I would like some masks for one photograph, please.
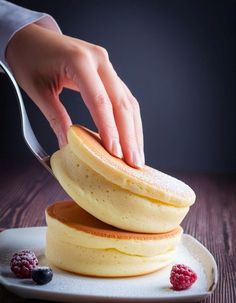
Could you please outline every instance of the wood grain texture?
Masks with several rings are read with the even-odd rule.
[[[236,243],[235,239],[236,233],[236,175],[226,175],[186,173],[173,173],[171,174],[181,179],[191,186],[195,191],[197,196],[197,200],[182,224],[185,232],[194,236],[204,245],[209,249],[216,259],[219,271],[219,280],[217,288],[212,296],[201,303],[232,303],[236,302]],[[0,230],[15,227],[38,226],[45,225],[44,211],[47,205],[57,200],[64,200],[68,198],[55,179],[35,160],[28,163],[19,163],[5,159],[0,160],[1,167],[0,172]],[[4,303],[25,302],[44,302],[39,300],[26,300],[18,297],[12,294],[2,287],[0,287],[0,302]]]

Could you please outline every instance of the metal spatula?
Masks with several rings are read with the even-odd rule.
[[[22,97],[20,90],[17,83],[12,74],[6,66],[0,61],[0,70],[4,70],[3,71],[11,82],[14,88],[15,93],[17,98],[20,110],[21,119],[21,123],[23,136],[27,144],[31,151],[34,155],[45,168],[52,174],[53,174],[50,164],[50,157],[45,151],[39,143],[33,131],[27,115],[27,114]]]

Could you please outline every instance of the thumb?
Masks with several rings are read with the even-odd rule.
[[[62,147],[67,144],[67,132],[72,123],[70,118],[64,106],[61,102],[59,98],[59,96],[57,96],[50,94],[45,95],[47,96],[41,96],[35,100],[36,105],[37,105],[45,117],[48,121],[50,125],[57,137],[59,146]]]

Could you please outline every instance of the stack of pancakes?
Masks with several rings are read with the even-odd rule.
[[[77,273],[96,276],[109,276],[113,277],[139,275],[157,270],[169,264],[173,261],[177,245],[181,239],[182,229],[179,225],[195,200],[195,195],[191,188],[182,182],[150,167],[146,166],[142,169],[135,169],[127,165],[123,160],[113,157],[103,148],[99,135],[83,127],[73,125],[68,132],[68,144],[54,154],[51,159],[51,166],[56,177],[61,185],[74,201],[58,202],[48,207],[46,211],[46,218],[48,226],[47,236],[46,255],[50,262],[60,268]]]

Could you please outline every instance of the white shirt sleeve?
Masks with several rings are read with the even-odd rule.
[[[28,25],[32,23],[36,23],[44,27],[57,32],[61,33],[61,31],[55,20],[50,15],[43,13],[30,10],[16,5],[6,1],[0,0],[0,60],[6,65],[8,65],[5,59],[5,53],[7,46],[9,42],[16,32]]]

